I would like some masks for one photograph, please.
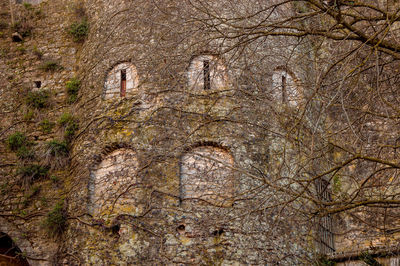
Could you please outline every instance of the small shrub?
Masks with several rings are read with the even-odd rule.
[[[50,133],[55,125],[55,123],[53,122],[51,122],[47,119],[43,120],[40,124],[40,128],[43,133]]]
[[[7,145],[12,151],[16,151],[20,148],[28,144],[27,139],[25,135],[23,133],[19,132],[15,132],[15,133],[9,136],[7,140]]]
[[[17,153],[18,158],[26,160],[29,160],[34,159],[34,152],[26,146],[23,146],[18,149],[16,155]]]
[[[89,29],[89,25],[86,19],[84,19],[80,22],[76,22],[71,25],[68,29],[68,32],[72,37],[75,42],[83,42],[88,34]]]
[[[53,140],[47,143],[48,154],[54,157],[64,157],[68,156],[69,149],[68,148],[68,144],[64,141],[61,142],[56,140]]]
[[[47,215],[47,216],[44,222],[44,226],[45,226],[50,236],[55,237],[59,237],[64,231],[66,227],[67,223],[67,218],[66,213],[64,209],[64,202],[60,202],[55,205],[55,206]]]
[[[19,174],[22,178],[23,185],[29,185],[35,180],[37,180],[41,178],[46,178],[48,175],[49,169],[50,168],[35,164],[31,164],[29,165],[23,166],[17,169],[17,174]]]
[[[62,114],[58,121],[59,124],[64,127],[64,136],[67,142],[71,141],[73,136],[75,135],[75,133],[78,129],[78,125],[75,118],[72,115],[68,113],[63,113],[65,114]]]
[[[26,104],[29,106],[40,109],[43,108],[48,107],[49,105],[49,92],[46,90],[42,90],[38,91],[35,91],[29,92],[26,98]]]
[[[67,92],[68,96],[68,103],[72,103],[76,101],[78,94],[78,93],[80,86],[80,82],[78,79],[74,78],[71,79],[71,80],[66,83]]]
[[[63,68],[57,61],[51,60],[50,60],[43,62],[44,63],[39,66],[40,71],[41,70],[47,72],[53,72],[59,70],[61,70]]]
[[[58,122],[61,126],[65,126],[69,124],[74,121],[74,117],[69,113],[63,113],[60,117],[58,121]]]

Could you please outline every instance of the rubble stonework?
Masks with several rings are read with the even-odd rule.
[[[398,232],[386,236],[376,229],[366,233],[355,216],[335,215],[333,232],[317,229],[318,222],[328,218],[319,213],[309,216],[313,211],[310,201],[293,192],[302,187],[296,181],[309,178],[315,169],[322,171],[326,165],[313,165],[311,170],[296,167],[308,159],[296,149],[299,142],[314,147],[301,133],[293,137],[288,133],[297,126],[309,131],[324,131],[325,117],[319,117],[319,109],[303,110],[311,101],[306,101],[311,92],[307,90],[313,75],[313,66],[302,56],[310,47],[279,38],[254,45],[254,55],[238,57],[228,51],[217,56],[229,44],[229,40],[198,42],[213,36],[178,20],[187,7],[180,2],[159,1],[156,6],[149,0],[128,1],[88,0],[83,1],[49,0],[28,2],[38,4],[28,8],[18,4],[10,6],[17,12],[31,12],[33,27],[32,34],[21,42],[10,45],[12,37],[0,38],[0,108],[3,112],[0,128],[1,136],[0,231],[10,236],[31,265],[310,265],[318,254],[319,231],[335,240],[336,255],[396,244]],[[37,178],[31,186],[21,187],[20,167],[36,163],[41,164],[51,141],[68,146],[68,166],[50,170],[49,176]],[[15,132],[23,132],[34,148],[34,157],[22,159],[7,147],[7,137]],[[68,32],[69,25],[85,18],[91,27],[84,43],[75,43]],[[49,105],[42,109],[27,106],[25,99],[31,91],[49,91]],[[55,236],[48,227],[50,214],[60,202],[63,208],[57,217],[66,223],[61,234]],[[76,102],[68,102],[66,83],[75,77],[81,81]],[[57,63],[58,69],[47,71],[43,66],[50,62]],[[246,73],[255,66],[260,74],[256,77]],[[1,10],[9,10],[8,3],[0,3]],[[343,182],[342,186],[351,191],[351,185]],[[69,122],[62,122],[63,117],[72,117]],[[398,263],[398,258],[386,258],[394,263]],[[43,125],[50,125],[50,129],[44,130]],[[332,188],[327,180],[329,194]]]

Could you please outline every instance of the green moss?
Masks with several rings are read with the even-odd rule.
[[[22,147],[28,144],[27,138],[23,133],[19,132],[15,132],[15,133],[9,136],[7,140],[7,145],[12,151],[16,151]]]
[[[83,20],[79,22],[75,22],[68,28],[68,32],[72,37],[75,42],[83,42],[88,34],[89,30],[89,25],[86,19],[83,19]]]
[[[54,127],[55,125],[55,123],[50,121],[47,119],[43,120],[40,124],[40,128],[43,133],[50,133]]]
[[[49,106],[49,101],[50,95],[49,91],[45,90],[41,90],[39,91],[35,91],[29,92],[26,98],[26,104],[31,107],[37,108],[38,109],[45,108]]]
[[[67,218],[66,213],[64,209],[64,202],[60,202],[55,205],[55,206],[47,215],[46,219],[44,221],[44,225],[46,228],[50,236],[57,237],[61,236],[65,229],[67,224]]]
[[[73,78],[67,82],[66,85],[68,97],[67,102],[70,103],[74,103],[77,99],[78,93],[80,86],[80,80],[77,79],[77,78]]]

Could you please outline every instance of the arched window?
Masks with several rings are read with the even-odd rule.
[[[107,77],[105,83],[105,92],[104,99],[109,99],[119,97],[125,97],[130,95],[137,88],[138,84],[138,77],[136,67],[130,63],[127,62],[116,65],[112,70],[108,71]]]
[[[276,68],[272,76],[273,86],[273,95],[274,99],[280,103],[286,104],[291,107],[297,107],[301,101],[301,97],[300,86],[298,85],[298,81],[294,76],[294,75],[287,71],[282,68]]]
[[[141,212],[141,209],[138,203],[138,200],[141,188],[143,187],[137,176],[138,163],[135,152],[129,149],[119,149],[106,156],[104,160],[100,163],[92,174],[91,181],[89,186],[90,200],[93,215],[97,217],[109,217],[115,214],[128,214],[135,215]]]
[[[2,232],[0,232],[0,265],[30,266],[27,260],[22,256],[22,252],[11,238],[10,236]]]
[[[227,86],[227,78],[226,67],[222,63],[220,59],[215,56],[209,55],[201,55],[193,58],[190,64],[188,71],[188,84],[190,89],[203,90],[214,90],[223,88]]]
[[[181,191],[181,197],[183,200],[188,199],[198,199],[206,201],[216,205],[224,206],[231,205],[233,201],[234,191],[234,177],[232,169],[234,162],[234,160],[230,153],[225,150],[224,149],[212,146],[200,146],[193,149],[182,156],[180,165]]]

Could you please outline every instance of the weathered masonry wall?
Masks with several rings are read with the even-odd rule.
[[[285,130],[299,124],[307,130],[314,129],[313,115],[303,110],[308,93],[306,84],[310,68],[296,55],[297,44],[284,39],[254,44],[254,57],[243,55],[241,60],[234,53],[219,54],[225,44],[216,42],[198,43],[204,33],[194,31],[176,15],[189,10],[181,2],[157,1],[157,8],[148,0],[123,1],[94,0],[76,1],[59,0],[32,1],[33,6],[16,4],[15,11],[29,12],[34,26],[32,35],[17,43],[12,43],[10,36],[0,39],[1,50],[0,61],[0,108],[3,112],[0,128],[2,140],[0,150],[7,168],[1,168],[0,191],[0,236],[6,233],[26,256],[29,265],[309,265],[314,258],[320,235],[305,213],[311,213],[310,204],[288,193],[295,191],[298,185],[294,180],[308,178],[309,170],[293,167],[306,159],[295,149],[298,141],[308,142],[300,134],[291,139]],[[21,189],[17,167],[37,163],[40,167],[51,152],[47,146],[54,143],[68,146],[68,158],[49,170],[49,177],[35,179],[35,186]],[[334,224],[334,232],[325,239],[335,236],[335,250],[339,253],[355,246],[359,249],[395,243],[375,237],[363,239],[362,234],[340,237],[341,229],[357,229],[357,222],[347,217]],[[35,148],[37,159],[21,159],[6,146],[6,137],[15,132],[23,132]],[[82,43],[75,43],[67,32],[70,25],[80,19],[79,13],[85,11],[85,18],[90,26],[88,35]],[[59,202],[65,223],[60,234],[49,234],[43,225]],[[24,101],[29,92],[49,92],[49,104],[43,109],[29,107]],[[75,78],[81,80],[76,102],[69,102],[66,83]],[[244,67],[261,67],[258,77],[249,76]],[[72,127],[75,132],[67,140],[65,136]],[[395,265],[399,262],[393,258],[385,260]],[[57,67],[46,71],[49,64]],[[328,201],[330,193],[323,200]]]

